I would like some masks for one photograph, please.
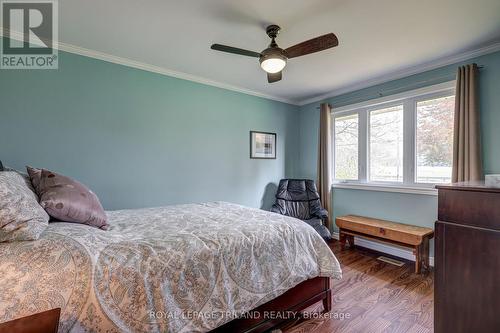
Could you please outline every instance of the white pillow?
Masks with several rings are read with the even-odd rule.
[[[0,242],[13,241],[36,240],[48,225],[49,217],[43,208],[39,205],[37,197],[28,178],[15,171],[2,171],[0,174]]]

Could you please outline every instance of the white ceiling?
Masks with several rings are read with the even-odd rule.
[[[445,57],[474,49],[500,41],[500,0],[246,0],[147,0],[65,0],[59,2],[59,38],[60,42],[184,73],[278,98],[297,102]],[[266,26],[271,23],[280,25],[282,29],[277,41],[283,48],[332,31],[339,37],[339,46],[326,51],[290,60],[284,71],[282,81],[268,85],[265,73],[259,68],[258,59],[216,52],[209,48],[213,42],[259,51],[267,47],[269,40],[264,31]]]

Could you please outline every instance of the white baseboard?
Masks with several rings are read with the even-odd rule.
[[[355,245],[357,245],[380,252],[392,255],[398,257],[413,261],[415,261],[415,255],[411,252],[413,251],[403,248],[373,241],[360,237],[355,237]],[[434,267],[434,257],[430,255],[429,260],[429,265]],[[337,240],[340,238],[338,232],[333,232],[332,237]]]

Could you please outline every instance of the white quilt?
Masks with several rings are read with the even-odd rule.
[[[58,307],[62,308],[60,332],[203,332],[208,331],[276,297],[305,280],[319,276],[341,278],[339,263],[327,245],[311,227],[299,220],[260,210],[222,202],[107,212],[111,229],[105,231],[84,225],[69,223],[51,223],[38,241],[0,243],[0,322]]]

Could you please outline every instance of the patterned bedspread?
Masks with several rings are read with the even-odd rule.
[[[260,210],[222,202],[107,212],[111,229],[105,231],[84,225],[69,223],[51,223],[38,241],[0,243],[0,322],[58,307],[62,308],[60,332],[204,332],[215,328],[243,313],[271,300],[303,281],[318,276],[340,278],[341,270],[337,260],[328,247],[309,225],[298,220]]]

